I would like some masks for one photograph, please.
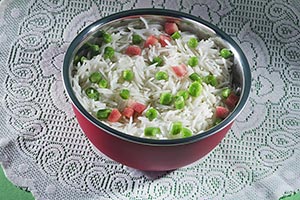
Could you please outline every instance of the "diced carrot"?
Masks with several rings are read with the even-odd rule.
[[[153,35],[150,35],[146,40],[144,44],[144,47],[148,47],[153,46],[158,43],[158,39]]]
[[[121,117],[122,116],[118,109],[112,109],[112,110],[108,118],[108,121],[111,122],[115,122],[119,121],[119,120]]]
[[[138,102],[134,102],[133,104],[132,102],[131,108],[135,111],[140,114],[147,108],[147,106],[143,104]]]
[[[172,66],[172,68],[174,72],[178,77],[182,77],[187,74],[187,68],[185,64],[182,64],[178,66]]]
[[[165,35],[160,35],[159,37],[159,41],[162,47],[163,47],[167,46],[167,42],[165,41],[169,41],[170,43],[171,39],[169,36]]]
[[[216,109],[215,113],[216,117],[216,118],[220,118],[223,119],[227,117],[229,115],[230,111],[226,108],[221,106],[217,106]]]
[[[236,105],[239,99],[239,95],[238,97],[235,93],[231,92],[229,96],[226,98],[225,103],[230,109],[233,109]]]
[[[167,34],[171,35],[175,32],[178,31],[178,27],[176,23],[172,22],[166,22],[164,25],[164,29]]]
[[[127,118],[128,118],[132,117],[134,113],[134,109],[129,107],[127,107],[123,110],[122,114]]]
[[[130,56],[141,55],[141,51],[142,51],[140,47],[135,45],[132,45],[128,46],[125,52],[126,54]]]

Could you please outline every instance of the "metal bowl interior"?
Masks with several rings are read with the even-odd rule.
[[[119,138],[132,142],[147,145],[180,145],[195,142],[216,133],[221,130],[229,124],[231,124],[243,109],[248,99],[251,85],[251,73],[249,65],[244,54],[240,48],[232,38],[215,26],[199,18],[183,13],[175,11],[159,9],[139,9],[135,10],[125,11],[105,17],[95,22],[83,30],[71,43],[65,55],[63,67],[63,78],[66,91],[73,104],[78,110],[83,115],[92,123],[109,134],[111,134]],[[232,87],[237,88],[240,96],[239,102],[229,116],[219,124],[203,132],[188,138],[160,140],[136,137],[116,130],[106,125],[95,118],[91,114],[87,112],[76,97],[72,88],[73,62],[74,58],[86,42],[91,42],[99,30],[106,30],[109,28],[123,26],[129,23],[136,22],[138,26],[143,26],[139,19],[142,17],[149,21],[154,21],[159,23],[163,23],[167,21],[173,21],[177,23],[180,30],[189,31],[197,35],[201,39],[206,39],[211,38],[221,47],[225,47],[230,49],[234,53],[232,73]]]

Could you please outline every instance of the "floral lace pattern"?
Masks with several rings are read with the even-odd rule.
[[[22,1],[0,1],[0,31],[1,88],[0,161],[3,165],[9,178],[16,184],[23,187],[28,187],[36,199],[233,199],[278,199],[285,191],[294,191],[300,187],[299,151],[300,147],[300,92],[299,87],[300,67],[300,7],[296,0],[286,1],[232,0],[229,4],[228,0],[208,1],[186,0],[171,1],[166,0],[152,1],[133,0],[105,1],[69,1],[65,0],[49,1],[42,0]],[[64,54],[70,42],[83,28],[100,18],[119,11],[145,7],[151,7],[177,10],[198,16],[218,26],[235,39],[244,51],[250,64],[253,78],[250,100],[226,137],[213,151],[204,158],[188,166],[169,172],[144,172],[128,168],[111,160],[93,148],[79,127],[73,113],[62,82],[61,71]]]

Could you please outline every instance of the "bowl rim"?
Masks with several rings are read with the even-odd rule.
[[[149,8],[144,8],[140,9],[137,9],[122,11],[102,18],[94,22],[82,30],[74,39],[69,46],[64,57],[62,75],[64,87],[67,94],[73,105],[83,116],[93,124],[107,133],[127,141],[145,145],[158,146],[167,146],[182,145],[196,142],[217,133],[226,127],[230,125],[241,112],[247,103],[249,97],[251,86],[251,72],[249,64],[243,52],[237,43],[228,35],[216,26],[202,19],[202,18],[178,11],[165,9]],[[243,89],[242,89],[239,102],[235,108],[230,114],[230,115],[217,125],[207,130],[187,138],[167,139],[155,139],[138,137],[116,130],[98,120],[85,110],[85,109],[81,104],[74,93],[71,85],[69,68],[70,68],[72,60],[71,59],[78,44],[90,34],[94,29],[102,26],[112,21],[131,16],[145,16],[147,15],[152,15],[191,20],[201,24],[209,28],[214,31],[216,35],[226,42],[235,52],[235,56],[241,65],[243,77]]]

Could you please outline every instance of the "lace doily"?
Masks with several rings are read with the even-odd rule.
[[[1,82],[0,159],[8,177],[14,184],[28,188],[37,199],[200,199],[277,199],[286,192],[294,191],[300,188],[300,132],[300,47],[300,3],[296,0],[285,1],[275,0],[268,1],[250,0],[220,0],[216,1],[176,0],[145,1],[141,0],[97,1],[40,0],[24,1],[2,0],[0,4],[0,78]],[[70,42],[82,29],[99,18],[119,11],[143,7],[151,7],[177,10],[198,16],[216,25],[233,37],[246,54],[251,67],[253,79],[250,99],[243,112],[237,119],[227,136],[216,149],[204,158],[186,167],[168,172],[144,172],[128,168],[113,161],[94,149],[79,127],[73,113],[62,84],[61,71],[64,54]]]

